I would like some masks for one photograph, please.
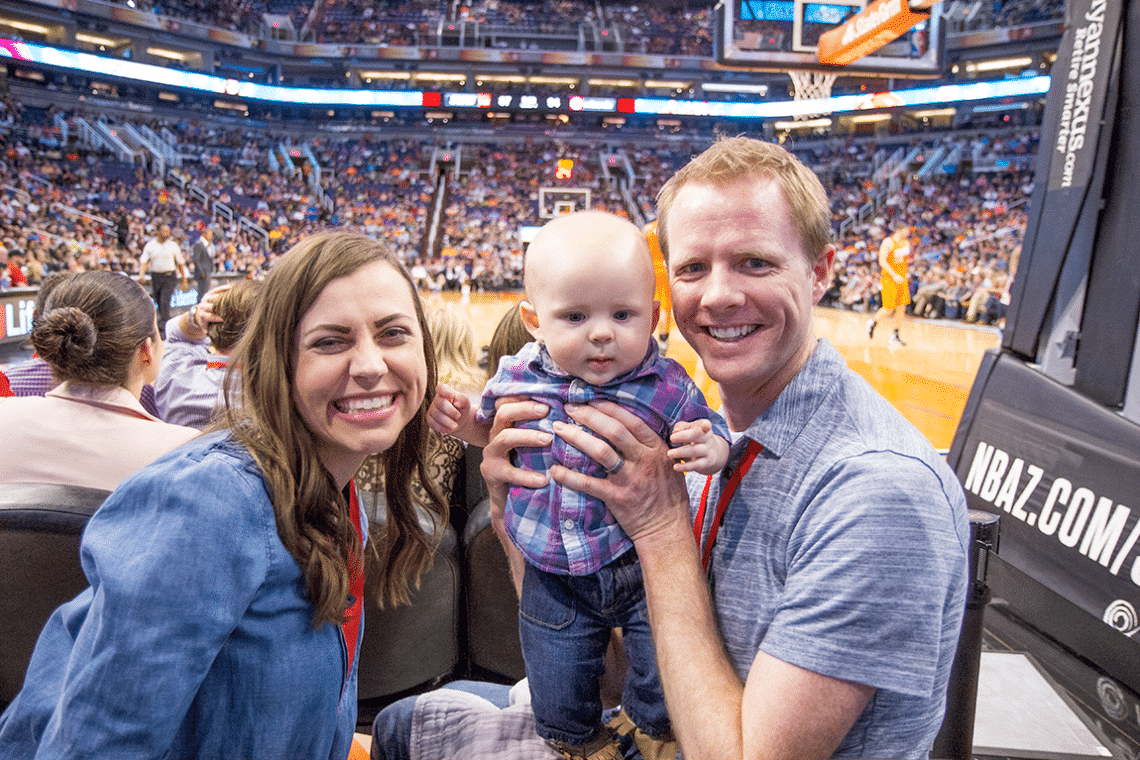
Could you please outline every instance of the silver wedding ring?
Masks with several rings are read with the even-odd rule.
[[[619,453],[617,462],[611,467],[604,468],[608,475],[612,475],[620,471],[624,465],[625,461],[624,457]]]

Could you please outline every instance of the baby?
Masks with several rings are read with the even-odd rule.
[[[659,316],[652,259],[642,232],[630,222],[608,213],[588,211],[558,217],[541,228],[526,252],[524,276],[527,299],[520,304],[521,317],[535,341],[500,361],[497,374],[488,383],[477,411],[472,401],[443,387],[437,395],[431,413],[433,428],[485,446],[498,397],[523,395],[550,406],[548,417],[530,424],[550,433],[555,419],[573,424],[562,407],[606,398],[628,408],[673,445],[669,452],[678,471],[718,474],[728,458],[729,434],[724,420],[708,408],[702,394],[679,364],[660,355],[653,335]],[[630,665],[622,700],[623,709],[640,730],[654,738],[668,738],[671,730],[657,673],[638,561],[630,540],[600,501],[551,481],[541,489],[511,487],[505,511],[505,529],[526,560],[520,599],[520,636],[538,733],[565,758],[620,759],[615,736],[601,722],[600,680],[611,629],[621,627]],[[545,473],[555,463],[601,478],[608,473],[601,465],[556,436],[549,448],[516,450],[517,466]]]

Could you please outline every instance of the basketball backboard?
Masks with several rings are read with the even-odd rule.
[[[820,36],[864,9],[868,0],[827,0],[823,3],[804,0],[722,0],[716,7],[716,51],[718,62],[730,66],[782,72],[792,70],[826,71],[846,75],[882,75],[905,78],[934,78],[942,75],[944,66],[944,33],[941,16],[941,2],[930,9],[930,18],[889,44],[845,66],[820,64],[817,48]]]
[[[591,209],[591,191],[587,188],[568,187],[566,188],[552,187],[539,188],[538,209],[540,218],[548,219],[566,214]]]

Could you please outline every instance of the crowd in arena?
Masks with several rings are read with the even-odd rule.
[[[49,119],[10,102],[5,105],[4,191],[0,196],[0,229],[6,249],[27,252],[23,268],[33,286],[48,272],[99,269],[135,273],[138,253],[161,225],[169,224],[186,250],[207,225],[217,230],[216,271],[261,277],[277,255],[316,230],[333,225],[359,230],[383,242],[412,270],[423,290],[507,290],[521,287],[521,228],[540,225],[539,189],[572,186],[590,191],[590,206],[644,223],[653,220],[655,196],[663,181],[689,160],[695,146],[622,148],[633,174],[626,197],[618,185],[625,172],[602,167],[603,144],[574,144],[557,141],[439,146],[427,142],[365,138],[311,140],[307,151],[319,165],[322,193],[333,201],[326,206],[306,179],[313,168],[305,158],[290,171],[271,169],[266,157],[281,140],[197,122],[152,124],[177,136],[189,158],[163,178],[97,153],[64,153],[53,138]],[[1038,146],[1032,128],[964,137],[976,160],[1004,158],[1005,171],[929,175],[906,183],[899,192],[885,193],[883,183],[833,169],[871,165],[882,147],[872,140],[827,140],[794,147],[801,159],[819,173],[831,195],[838,251],[832,288],[823,301],[833,307],[872,312],[878,307],[878,244],[896,220],[913,224],[912,309],[915,315],[997,323],[1001,315],[991,299],[1005,296],[1026,222],[1025,207],[1032,188],[1031,165],[1012,161],[1031,158]],[[555,178],[559,159],[573,162],[573,180]],[[431,210],[438,194],[443,196],[433,235]],[[232,220],[216,215],[215,200],[233,211]]]
[[[480,0],[460,4],[441,0],[389,0],[377,3],[360,0],[328,0],[314,3],[289,0],[225,0],[216,3],[199,0],[131,0],[132,7],[259,37],[265,13],[288,15],[298,35],[305,33],[304,42],[413,46],[426,44],[441,22],[468,22],[538,35],[564,33],[577,37],[579,26],[605,31],[624,52],[671,55],[712,56],[714,3],[685,0],[665,4],[570,0]],[[951,18],[960,18],[963,30],[1003,27],[1062,20],[1064,11],[1063,0],[993,0],[989,2],[957,3]],[[754,30],[770,36],[791,38],[791,22],[758,22]],[[541,37],[526,42],[526,46],[542,47]]]

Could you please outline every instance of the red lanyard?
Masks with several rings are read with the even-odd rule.
[[[345,621],[342,625],[347,654],[347,673],[351,673],[362,614],[364,587],[363,563],[350,553],[348,560],[348,568],[350,576],[350,593],[354,599],[353,603],[345,613]],[[363,548],[363,540],[360,516],[360,509],[354,480],[350,482],[349,512],[351,520]]]
[[[702,564],[706,574],[710,565],[712,549],[722,520],[729,503],[741,481],[750,468],[754,460],[763,448],[757,441],[750,440],[744,455],[733,472],[728,482],[720,495],[709,533],[702,550]],[[702,495],[700,506],[694,521],[694,536],[700,545],[709,493],[713,476],[708,476]]]

